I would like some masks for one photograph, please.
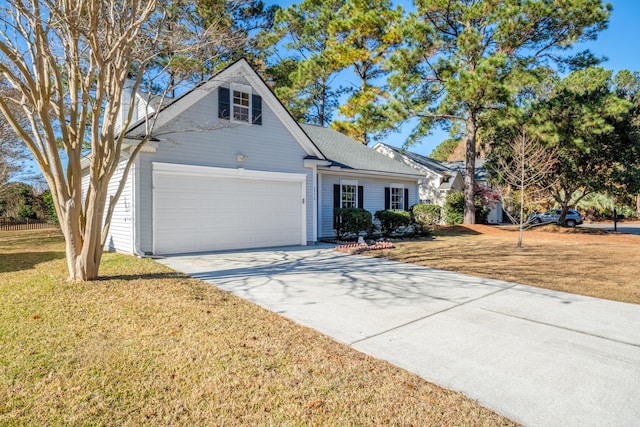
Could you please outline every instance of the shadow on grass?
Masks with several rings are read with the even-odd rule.
[[[65,255],[64,251],[50,251],[46,252],[29,252],[7,253],[0,253],[0,273],[14,272],[18,271],[31,269],[41,263],[65,258]]]
[[[436,228],[433,234],[436,236],[441,235],[453,236],[458,235],[476,235],[483,234],[473,229],[462,225],[454,225],[452,226],[441,226]]]
[[[183,279],[188,280],[190,277],[182,273],[176,272],[159,272],[157,273],[124,274],[118,275],[100,274],[97,280],[100,281],[109,281],[113,280],[115,281],[119,280],[123,281],[144,280],[154,280]]]

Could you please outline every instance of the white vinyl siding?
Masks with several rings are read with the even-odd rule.
[[[133,221],[134,216],[133,205],[134,201],[133,182],[132,178],[135,168],[135,164],[131,169],[126,181],[124,188],[114,210],[111,223],[105,244],[105,250],[129,254],[134,254],[133,241],[133,232],[134,228]],[[126,160],[121,161],[108,186],[107,205],[105,208],[105,214],[108,207],[109,200],[111,196],[115,195],[118,186],[123,176],[124,168],[126,164]],[[82,180],[83,194],[83,202],[85,198],[89,181],[89,174],[85,173]]]

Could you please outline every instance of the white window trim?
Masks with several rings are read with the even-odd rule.
[[[343,208],[342,204],[343,200],[343,187],[347,185],[355,187],[355,191],[354,208],[358,208],[358,181],[356,180],[340,180],[340,207]]]
[[[389,201],[389,205],[391,209],[400,210],[404,210],[405,202],[404,198],[405,198],[404,190],[406,185],[397,183],[391,183],[390,186],[389,196],[390,200]],[[394,189],[398,189],[402,191],[400,191],[401,199],[401,205],[398,209],[398,207],[394,208],[393,205],[393,191]]]
[[[251,125],[253,121],[252,112],[252,88],[251,86],[235,83],[230,83],[230,121],[234,123],[242,124],[247,125]],[[234,102],[234,91],[236,91],[248,94],[248,106],[246,107],[238,104],[238,106],[244,108],[248,108],[248,117],[247,121],[239,120],[235,118],[235,109],[236,104]]]

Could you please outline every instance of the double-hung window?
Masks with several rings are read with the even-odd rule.
[[[357,192],[358,190],[356,181],[352,182],[348,181],[341,181],[341,208],[353,208],[357,207],[357,203],[358,197]]]
[[[243,123],[250,123],[251,111],[251,88],[238,85],[231,85],[232,97],[232,121]]]
[[[404,200],[404,187],[396,186],[392,186],[390,194],[390,205],[391,209],[396,210],[403,210],[405,205]]]
[[[402,184],[392,184],[388,187],[385,187],[385,209],[402,210],[409,210],[409,189]]]

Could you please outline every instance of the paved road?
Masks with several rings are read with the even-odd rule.
[[[613,302],[366,257],[345,255],[324,246],[316,246],[168,257],[159,262],[199,278],[326,334],[359,350],[395,364],[442,386],[463,392],[483,405],[527,426],[640,426],[640,305]]]
[[[617,231],[623,233],[640,235],[640,223],[636,222],[631,223],[622,221],[617,223]],[[581,225],[581,227],[594,228],[602,229],[603,230],[614,231],[614,222],[599,222],[597,223],[586,223]]]

